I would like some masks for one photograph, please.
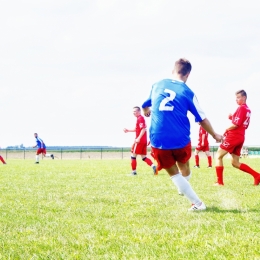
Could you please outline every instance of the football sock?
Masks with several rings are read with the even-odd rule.
[[[192,188],[190,184],[181,174],[182,173],[179,173],[171,177],[172,182],[173,182],[180,192],[184,194],[190,201],[193,204],[197,204],[201,202],[201,201],[195,192]]]
[[[36,157],[36,162],[39,162],[39,155],[36,155],[35,159]]]
[[[190,174],[187,176],[182,176],[188,181],[189,181],[191,177],[192,173],[190,170]]]
[[[6,163],[3,158],[4,157],[0,156],[0,159],[3,164],[5,164]]]
[[[212,166],[212,157],[210,156],[208,156],[208,166]]]
[[[218,184],[224,185],[223,180],[223,175],[224,167],[222,166],[216,166],[215,169],[216,169],[217,181]]]
[[[199,156],[197,155],[195,155],[195,163],[198,167],[199,165]]]
[[[151,160],[149,158],[145,157],[142,159],[142,160],[148,164],[150,166],[154,165],[153,164]]]
[[[136,157],[131,157],[131,166],[133,171],[137,170],[136,169],[137,164]]]
[[[45,157],[51,157],[51,154],[45,154]]]
[[[255,171],[247,165],[242,163],[241,164],[239,168],[240,170],[248,173],[254,177],[255,178],[259,176],[259,173]]]

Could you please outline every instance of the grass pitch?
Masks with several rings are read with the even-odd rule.
[[[206,169],[206,160],[201,160],[201,169],[192,169],[191,185],[208,207],[205,212],[186,212],[191,205],[186,198],[179,196],[176,190],[165,171],[161,171],[158,176],[153,176],[152,171],[146,164],[138,159],[138,176],[130,176],[130,160],[49,160],[45,159],[36,166],[32,160],[8,160],[6,165],[0,165],[0,259],[219,259],[260,259],[260,186],[253,186],[253,178],[249,175],[231,167],[230,161],[226,158],[224,175],[225,187],[218,187],[212,186],[215,180],[215,169]],[[241,160],[260,172],[260,164],[259,159],[248,159]]]

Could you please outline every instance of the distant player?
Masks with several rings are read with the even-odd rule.
[[[36,152],[36,162],[34,163],[39,164],[39,154],[43,154],[44,157],[52,157],[50,158],[54,159],[54,155],[52,154],[46,154],[46,146],[42,139],[39,138],[37,133],[34,133],[34,137],[36,138],[36,145],[32,147],[34,148],[38,148]]]
[[[245,138],[245,131],[248,127],[250,122],[251,111],[246,103],[247,98],[247,94],[244,90],[240,90],[235,93],[236,95],[236,101],[239,106],[233,115],[230,113],[229,118],[232,122],[230,126],[226,130],[224,134],[224,138],[217,152],[216,157],[216,169],[217,181],[214,185],[224,185],[223,178],[223,173],[224,169],[223,162],[223,157],[228,153],[230,153],[232,157],[231,162],[232,166],[242,171],[249,173],[254,179],[254,185],[259,185],[260,181],[260,174],[252,169],[248,165],[239,162],[240,154]]]
[[[133,145],[131,151],[131,159],[132,175],[137,175],[136,169],[137,167],[137,163],[136,159],[137,155],[141,156],[143,161],[149,165],[153,169],[153,173],[157,175],[156,168],[156,167],[152,162],[147,156],[147,136],[146,125],[144,117],[141,115],[141,111],[140,107],[136,106],[133,109],[133,113],[135,117],[137,117],[136,125],[135,129],[131,130],[125,128],[122,130],[126,133],[130,132],[134,132],[136,133],[136,137]]]
[[[0,160],[3,164],[7,164],[6,163],[2,156],[0,154]]]
[[[212,168],[212,158],[209,149],[208,134],[209,133],[200,126],[199,133],[199,137],[198,141],[199,141],[197,146],[195,149],[195,168],[200,168],[199,161],[199,155],[198,155],[200,151],[206,152],[204,153],[206,154],[208,161],[208,168]]]

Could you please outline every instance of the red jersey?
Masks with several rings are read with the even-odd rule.
[[[146,129],[146,125],[144,117],[141,115],[137,117],[136,128],[136,138],[138,138],[138,136],[139,136],[142,129]],[[147,144],[147,133],[145,132],[141,138],[140,141],[140,143],[144,143]]]
[[[250,122],[251,111],[247,105],[248,104],[244,104],[240,105],[232,116],[232,124],[239,126],[235,129],[227,131],[231,134],[241,135],[245,135],[245,131],[248,127]]]
[[[201,147],[206,146],[210,145],[209,144],[208,139],[208,132],[205,130],[200,126],[199,133],[199,139],[198,146],[203,146]],[[204,139],[203,137],[204,134]]]

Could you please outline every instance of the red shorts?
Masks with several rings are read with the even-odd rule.
[[[197,146],[195,149],[198,151],[203,151],[204,152],[209,151],[209,145],[205,145],[207,146]]]
[[[147,153],[147,144],[145,143],[134,143],[132,147],[131,151],[133,154],[142,155],[146,155]]]
[[[230,154],[234,154],[238,156],[240,156],[241,149],[242,149],[245,137],[241,135],[231,135],[227,134],[227,135],[224,139],[220,145],[220,148],[230,153]]]
[[[171,167],[176,164],[176,162],[186,163],[190,158],[192,153],[192,149],[191,144],[190,142],[189,144],[182,148],[178,149],[165,150],[152,147],[152,151],[151,154],[157,162],[157,169],[159,170],[163,169],[167,169]]]
[[[46,148],[38,148],[36,152],[36,155],[38,155],[42,153],[42,154],[46,154]]]

